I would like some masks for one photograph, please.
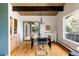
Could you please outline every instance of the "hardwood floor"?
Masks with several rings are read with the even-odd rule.
[[[24,41],[24,42],[10,54],[13,56],[35,56],[37,51],[38,51],[37,45],[35,44],[31,50],[31,46],[30,43],[31,45],[30,41]],[[48,45],[45,45],[45,49],[47,52],[47,56],[68,56],[69,52],[68,50],[59,44],[57,43],[52,43],[51,50]]]

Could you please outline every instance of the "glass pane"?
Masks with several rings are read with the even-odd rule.
[[[64,23],[65,31],[64,33],[66,37],[64,38],[66,38],[73,41],[78,42],[79,42],[79,11],[77,12],[75,12],[71,14],[64,19]]]
[[[37,37],[39,33],[39,23],[37,22],[35,22],[31,24],[32,27],[31,31],[32,29],[32,35],[33,37]]]

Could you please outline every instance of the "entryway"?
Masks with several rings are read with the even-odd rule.
[[[40,32],[40,23],[38,22],[34,22],[30,21],[32,22],[28,21],[30,22],[23,22],[23,40],[31,40],[31,37],[35,37],[35,38],[39,36]]]

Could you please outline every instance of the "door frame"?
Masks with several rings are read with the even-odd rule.
[[[40,22],[38,21],[23,21],[23,41],[27,41],[28,40],[24,40],[24,23],[29,23],[30,25],[30,40],[31,38],[31,23],[34,22],[38,22],[39,24],[39,36],[40,34]]]

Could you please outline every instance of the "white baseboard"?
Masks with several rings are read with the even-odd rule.
[[[59,41],[56,41],[59,43],[68,49],[68,50],[73,51],[73,49],[63,43]]]

